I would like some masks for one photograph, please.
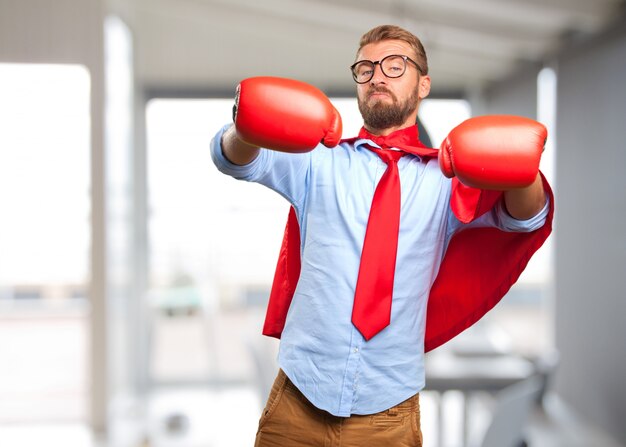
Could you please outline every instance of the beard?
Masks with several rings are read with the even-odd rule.
[[[366,94],[365,99],[357,98],[358,102],[358,106],[366,126],[371,129],[386,129],[401,126],[416,109],[418,104],[418,89],[415,89],[409,98],[401,103],[392,92],[383,87],[372,87]],[[384,92],[390,95],[392,103],[386,103],[380,100],[376,101],[368,101],[369,96],[375,92]]]

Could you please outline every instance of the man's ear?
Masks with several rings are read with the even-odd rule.
[[[418,96],[420,100],[423,99],[429,95],[430,91],[430,87],[431,83],[430,78],[428,75],[423,75],[419,77],[418,86]]]

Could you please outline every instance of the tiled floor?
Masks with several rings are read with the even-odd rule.
[[[264,341],[257,333],[259,324],[255,316],[248,315],[241,318],[232,315],[212,322],[223,339],[210,341],[217,348],[216,358],[199,358],[207,349],[206,333],[199,325],[199,320],[164,320],[154,336],[155,352],[153,358],[155,374],[166,379],[187,374],[198,375],[210,373],[215,369],[224,377],[237,377],[240,386],[217,387],[154,388],[142,404],[116,407],[113,428],[106,442],[95,436],[86,428],[88,388],[86,382],[86,325],[84,315],[76,314],[36,320],[16,317],[3,318],[0,323],[0,447],[243,447],[252,445],[264,398],[255,380],[259,374],[244,339],[251,334]],[[621,447],[601,433],[581,425],[557,403],[550,406],[550,416],[540,413],[534,415],[529,439],[531,447]],[[447,393],[444,399],[443,439],[438,439],[438,395],[424,392],[421,399],[422,429],[424,436],[424,447],[461,447],[463,436],[462,397],[454,392]],[[472,403],[472,417],[469,432],[469,446],[477,447],[490,418],[488,407],[479,401]],[[239,345],[229,344],[224,340],[239,340]]]
[[[150,400],[145,419],[137,416],[142,412],[127,415],[126,420],[120,420],[107,442],[97,438],[82,424],[42,424],[0,425],[0,447],[36,447],[51,446],[74,447],[243,447],[252,445],[259,412],[259,401],[256,392],[250,388],[217,391],[192,389],[163,391],[155,394]],[[579,424],[561,408],[552,408],[550,418],[538,410],[532,417],[528,441],[530,447],[624,447],[594,429]],[[447,401],[445,438],[441,444],[436,438],[436,404],[433,396],[423,396],[422,401],[422,429],[424,436],[424,447],[461,447],[461,433],[460,402],[454,396]],[[482,420],[474,419],[469,446],[480,447],[480,433],[488,422],[488,414],[481,415]],[[560,403],[554,402],[548,406],[559,407]]]
[[[252,446],[261,406],[257,391],[252,388],[211,391],[199,389],[165,390],[155,393],[150,399],[146,411],[129,411],[121,415],[107,442],[96,439],[82,424],[24,424],[0,426],[0,446],[21,447],[37,447],[50,445],[68,447],[233,447]],[[425,439],[424,447],[436,447],[435,402],[431,397],[422,398],[422,428]],[[460,436],[460,428],[451,412],[450,425],[452,429],[449,437]],[[449,446],[456,445],[451,438]]]

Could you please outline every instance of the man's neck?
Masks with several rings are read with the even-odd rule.
[[[409,127],[414,126],[415,122],[408,124],[405,123],[399,126],[389,127],[390,128],[379,129],[373,128],[365,124],[363,125],[367,131],[373,135],[378,136],[387,136],[396,131]]]
[[[396,131],[410,127],[415,125],[417,121],[417,115],[418,114],[414,113],[406,119],[403,123],[399,125],[386,128],[382,128],[380,129],[371,127],[366,124],[363,125],[367,131],[373,135],[380,136],[387,136],[392,133]]]

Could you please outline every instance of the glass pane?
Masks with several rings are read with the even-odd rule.
[[[0,366],[0,421],[72,420],[85,418],[86,406],[86,292],[88,275],[89,231],[89,184],[90,116],[89,105],[90,81],[88,72],[81,66],[0,64],[0,121],[3,125],[0,134],[0,263]]]
[[[235,180],[218,172],[210,159],[209,144],[214,134],[231,116],[232,100],[179,100],[155,99],[147,105],[149,220],[149,298],[151,311],[150,348],[150,375],[155,383],[212,380],[249,380],[254,376],[252,360],[245,342],[248,337],[260,337],[262,317],[267,300],[289,207],[283,198],[268,189]]]

